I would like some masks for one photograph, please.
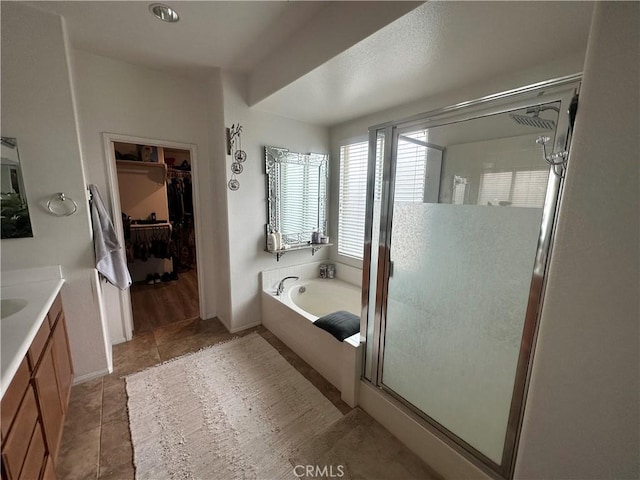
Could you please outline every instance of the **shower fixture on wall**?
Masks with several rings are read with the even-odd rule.
[[[535,106],[537,107],[532,107],[526,110],[526,115],[514,114],[509,115],[515,122],[521,125],[548,130],[555,130],[556,126],[556,122],[554,120],[542,118],[539,116],[541,111],[549,110],[553,110],[559,113],[559,109],[551,106]]]
[[[552,139],[548,136],[539,136],[535,142],[543,147],[543,158],[552,166],[552,170],[554,174],[561,178],[564,178],[564,174],[566,170],[566,166],[568,158],[568,151],[566,150],[559,152],[555,152],[547,155],[547,150],[546,148],[547,144]]]

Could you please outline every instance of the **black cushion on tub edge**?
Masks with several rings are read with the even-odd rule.
[[[327,331],[340,341],[342,341],[360,331],[360,320],[358,316],[346,311],[337,311],[319,318],[314,323],[314,325]]]

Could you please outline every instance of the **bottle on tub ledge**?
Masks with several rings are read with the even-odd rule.
[[[335,277],[336,269],[334,264],[327,264],[327,278],[330,279],[334,279]]]
[[[320,267],[320,278],[327,279],[331,279],[335,278],[335,265],[331,264],[321,264]]]
[[[278,239],[277,235],[273,231],[268,235],[267,236],[267,250],[270,252],[274,252],[278,250],[279,250]]]

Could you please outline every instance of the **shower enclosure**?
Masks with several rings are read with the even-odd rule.
[[[550,252],[554,220],[562,187],[579,79],[577,75],[493,96],[401,121],[370,128],[368,200],[364,265],[362,330],[366,335],[364,379],[391,395],[451,444],[483,466],[507,479],[512,473],[538,316],[542,302],[546,264]]]

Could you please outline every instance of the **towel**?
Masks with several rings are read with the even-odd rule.
[[[106,278],[109,282],[122,290],[128,289],[132,282],[126,263],[124,252],[118,238],[111,219],[105,207],[97,186],[95,185],[89,185],[89,189],[91,196],[91,214],[93,230],[95,256],[96,258],[96,268],[100,274]]]

